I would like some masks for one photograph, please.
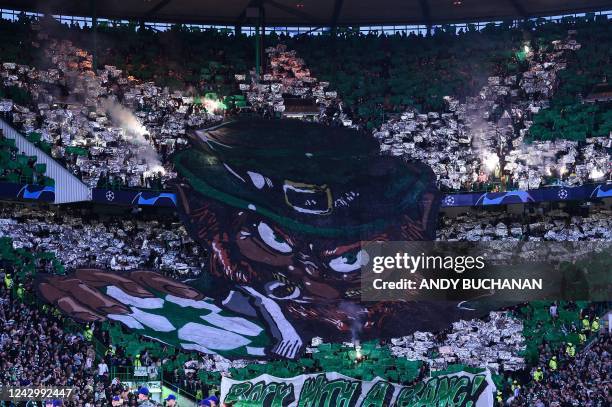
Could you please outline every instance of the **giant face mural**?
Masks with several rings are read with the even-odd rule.
[[[379,156],[377,142],[369,136],[343,128],[332,128],[295,121],[272,121],[258,120],[233,122],[217,128],[195,133],[197,147],[178,155],[175,162],[177,171],[189,182],[177,187],[184,220],[193,235],[209,249],[211,274],[229,283],[226,306],[238,312],[255,312],[266,321],[277,341],[272,353],[292,357],[308,337],[314,335],[336,338],[375,337],[401,331],[408,323],[398,325],[398,316],[407,309],[404,303],[360,304],[360,268],[367,259],[361,248],[363,242],[394,240],[430,240],[434,238],[438,204],[433,172],[426,165],[407,163],[397,158]]]
[[[69,277],[44,277],[38,286],[43,296],[80,321],[117,320],[145,334],[191,349],[239,357],[238,347],[251,356],[296,357],[311,337],[320,336],[333,341],[400,336],[418,330],[444,328],[449,321],[471,316],[470,311],[445,302],[390,302],[364,303],[360,301],[360,268],[367,260],[361,244],[373,241],[417,241],[434,239],[439,201],[432,172],[426,165],[405,162],[396,157],[380,156],[377,142],[370,136],[344,128],[333,128],[296,121],[276,120],[240,120],[193,134],[193,147],[176,155],[175,166],[182,179],[177,186],[180,213],[191,234],[208,252],[208,271],[214,278],[213,291],[204,293],[181,282],[174,282],[155,273],[138,271],[121,275],[94,271],[80,271]]]

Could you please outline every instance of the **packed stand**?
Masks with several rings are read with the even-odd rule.
[[[609,375],[611,371],[610,334],[602,332],[603,324],[595,307],[570,302],[545,304],[535,302],[521,310],[533,328],[531,358],[534,365],[527,374],[517,375],[509,379],[497,395],[498,405],[550,407],[576,406],[601,407],[609,405],[610,399]]]
[[[161,88],[168,87],[171,91],[191,89],[197,94],[203,95],[210,92],[225,96],[239,94],[234,77],[236,73],[245,73],[250,70],[255,52],[255,47],[251,37],[231,34],[223,30],[191,28],[177,24],[167,31],[160,32],[155,29],[135,24],[123,26],[108,25],[97,27],[97,35],[89,28],[78,28],[62,29],[57,36],[67,38],[80,48],[92,53],[97,50],[97,68],[107,65],[115,66],[129,75],[145,82],[152,82]]]
[[[376,342],[349,342],[341,344],[325,343],[319,338],[313,338],[311,346],[307,347],[303,357],[295,361],[280,361],[263,364],[252,363],[241,369],[230,369],[227,375],[237,380],[244,380],[256,377],[263,373],[267,373],[277,377],[291,377],[302,374],[309,374],[321,372],[336,372],[362,380],[371,380],[379,376],[396,383],[409,384],[422,378],[426,370],[421,362],[404,358],[395,358],[389,348]]]
[[[77,390],[73,394],[78,401],[76,405],[84,405],[88,402],[93,403],[94,373],[94,363],[95,355],[92,345],[82,338],[84,337],[64,331],[64,320],[49,309],[42,310],[14,300],[3,286],[0,290],[0,314],[2,324],[0,328],[0,384],[16,386],[60,386],[73,387]]]
[[[271,68],[258,86],[237,73],[249,70],[218,49],[204,57],[217,57],[198,72],[202,56],[193,57],[186,68],[169,69],[172,56],[149,50],[139,55],[142,38],[164,38],[146,30],[141,38],[128,29],[129,40],[116,51],[104,55],[108,63],[103,69],[95,69],[92,55],[66,41],[49,40],[41,36],[53,68],[25,66],[26,60],[2,65],[4,99],[0,104],[35,144],[51,147],[51,154],[62,160],[90,185],[159,187],[174,174],[164,163],[167,156],[188,143],[185,134],[190,127],[204,127],[222,118],[209,112],[221,107],[218,97],[197,97],[205,91],[230,94],[237,82],[257,112],[268,115],[288,113],[285,101],[294,97],[312,101],[319,111],[309,111],[319,120],[369,128],[388,103],[403,115],[386,123],[376,133],[385,152],[432,163],[443,189],[479,189],[488,183],[527,189],[544,185],[549,174],[536,172],[545,155],[550,170],[572,186],[609,172],[609,138],[589,139],[587,144],[574,141],[535,141],[525,150],[523,142],[535,137],[527,131],[531,122],[538,124],[538,112],[545,111],[566,65],[565,57],[583,46],[580,34],[563,32],[563,40],[525,50],[511,62],[521,66],[496,68],[496,76],[460,77],[484,62],[476,60],[459,76],[447,67],[459,59],[426,49],[427,58],[416,58],[408,68],[423,64],[416,72],[441,78],[432,92],[423,98],[423,89],[408,92],[419,80],[418,74],[393,88],[391,95],[371,88],[381,78],[402,76],[399,66],[414,56],[400,54],[390,67],[394,52],[359,53],[360,58],[377,58],[364,75],[357,69],[352,78],[339,80],[344,105],[326,83],[314,78],[297,54],[282,46],[267,49]],[[185,353],[131,334],[130,344],[138,344],[136,352],[117,344],[108,325],[99,330],[100,339],[112,349],[96,369],[102,383],[93,384],[94,371],[87,340],[58,329],[56,313],[5,300],[10,294],[3,288],[1,312],[19,326],[40,324],[46,338],[53,336],[70,357],[59,356],[58,363],[70,366],[85,398],[104,404],[126,390],[110,376],[109,368],[141,365],[162,367],[169,381],[193,393],[199,399],[214,393],[222,374],[245,379],[273,370],[280,376],[334,370],[365,379],[377,374],[396,382],[410,383],[430,369],[437,370],[454,363],[476,366],[488,365],[505,372],[522,370],[535,353],[545,361],[556,351],[561,361],[558,372],[515,396],[515,403],[537,403],[534,399],[590,404],[601,395],[585,393],[586,384],[604,383],[609,372],[609,338],[602,339],[576,358],[577,367],[565,366],[560,344],[568,332],[579,341],[581,307],[561,306],[563,324],[557,323],[551,306],[518,314],[492,313],[487,319],[457,322],[447,333],[421,332],[392,341],[392,346],[314,343],[302,359],[261,364],[227,360],[219,356]],[[0,206],[0,236],[11,236],[20,254],[54,252],[60,260],[42,254],[26,266],[53,272],[84,265],[123,270],[151,267],[182,278],[200,276],[204,254],[177,223],[99,216],[73,209],[55,211],[11,205]],[[560,210],[531,216],[465,214],[451,220],[445,217],[437,238],[444,240],[610,240],[610,211],[601,209],[580,217]],[[384,40],[394,49],[403,41],[447,42],[445,35],[433,39],[358,37],[374,44]],[[171,88],[190,82],[199,89],[183,93],[161,88],[166,77]],[[2,347],[23,333],[6,331],[0,336]],[[557,345],[555,351],[537,341],[539,332]],[[192,32],[175,31],[179,43],[189,43]],[[1,361],[16,366],[26,366],[18,354]],[[515,33],[500,34],[504,45],[516,44]],[[469,78],[469,88],[481,87],[480,95],[470,98],[465,79]],[[588,373],[567,374],[578,367],[589,367]],[[292,43],[311,46],[311,39],[301,38]],[[364,82],[356,88],[346,85],[355,78]],[[304,53],[309,61],[325,61],[308,52]],[[466,103],[443,95],[467,96]],[[431,112],[405,111],[409,105]],[[52,380],[71,380],[60,372]],[[479,38],[479,33],[470,32],[464,38]],[[129,75],[157,82],[142,83]],[[186,46],[174,56],[183,59]],[[598,356],[604,369],[593,365]],[[23,89],[23,102],[15,89]],[[516,389],[504,389],[504,397]],[[497,51],[492,56],[508,58]],[[124,395],[133,404],[135,396]],[[23,290],[30,291],[27,278]],[[5,375],[2,380],[19,380]],[[440,160],[441,149],[448,155]],[[44,340],[38,331],[35,340]]]
[[[14,247],[10,238],[0,238],[0,351],[0,386],[46,386],[71,388],[70,397],[61,404],[52,404],[70,407],[92,407],[138,405],[148,393],[147,388],[130,386],[116,377],[110,378],[114,362],[122,359],[121,347],[117,352],[101,354],[101,340],[109,336],[101,326],[90,325],[81,326],[62,316],[59,310],[39,301],[33,287],[33,279],[39,271],[62,274],[64,269],[50,270],[47,264],[54,264],[55,256],[50,252],[37,252]],[[31,405],[23,402],[17,405]],[[4,406],[5,401],[0,401],[0,405]]]
[[[446,27],[432,31],[433,36],[427,36],[403,33],[392,35],[374,32],[363,34],[350,30],[340,31],[337,38],[332,41],[326,36],[305,37],[301,36],[289,41],[290,46],[309,62],[311,70],[325,81],[329,82],[342,98],[348,111],[353,115],[356,123],[365,128],[371,129],[385,122],[385,113],[399,113],[413,107],[422,112],[442,110],[444,106],[443,97],[447,95],[461,98],[470,95],[486,81],[486,77],[505,70],[506,60],[512,56],[511,50],[520,43],[521,33],[508,27],[489,26],[481,32],[472,27],[468,31],[457,34],[454,27]]]
[[[549,358],[551,361],[556,352],[557,367],[553,370],[551,366],[545,368],[535,369],[533,373],[539,378],[530,386],[525,386],[524,390],[519,389],[517,396],[512,396],[510,406],[517,406],[532,405],[536,407],[561,407],[566,406],[602,407],[610,405],[610,371],[612,370],[610,350],[612,346],[610,335],[601,335],[589,348],[575,356],[571,356],[566,349],[555,352],[549,352],[543,355],[543,359]]]
[[[411,360],[420,360],[427,364],[431,370],[442,370],[453,364],[458,364],[474,367],[487,367],[497,372],[502,371],[515,371],[523,369],[525,365],[523,354],[525,347],[525,339],[523,335],[523,322],[506,312],[491,312],[486,318],[467,321],[463,320],[455,322],[449,330],[438,333],[422,332],[416,332],[406,337],[391,339],[391,350],[394,356]]]
[[[482,210],[465,212],[456,216],[442,215],[437,232],[437,240],[446,241],[483,241],[504,240],[527,241],[612,241],[612,211],[607,207],[588,209],[560,209],[546,210],[534,208],[532,212],[515,214],[503,211],[492,211]]]
[[[52,209],[13,204],[1,204],[0,209],[0,237],[11,237],[16,248],[23,248],[34,251],[46,251],[56,253],[57,258],[65,268],[96,267],[118,271],[142,268],[161,271],[165,274],[184,279],[200,275],[206,257],[202,250],[189,236],[179,221],[168,218],[160,220],[134,215],[126,217],[99,214],[87,209],[60,208]]]
[[[553,140],[557,138],[562,138],[575,141],[583,141],[591,137],[608,137],[612,129],[612,99],[610,95],[610,78],[612,74],[610,61],[612,57],[612,26],[604,16],[599,16],[597,21],[593,22],[593,17],[587,17],[585,23],[577,24],[575,38],[582,46],[575,52],[567,53],[567,68],[558,74],[559,85],[550,101],[550,108],[542,109],[534,118],[534,123],[530,130],[529,138],[537,140]]]
[[[236,75],[240,90],[246,93],[247,100],[257,113],[265,117],[295,117],[312,120],[328,124],[339,124],[351,126],[352,122],[348,116],[342,112],[342,107],[336,91],[328,90],[330,83],[320,81],[311,74],[303,59],[298,57],[296,51],[288,50],[286,45],[280,44],[266,49],[268,65],[268,71],[262,75],[262,80],[247,82],[247,75]],[[254,72],[251,72],[250,78],[255,78]]]
[[[473,25],[458,29],[452,26],[435,27],[430,34],[398,33],[391,35],[371,31],[368,35],[349,28],[338,30],[338,36],[332,42],[327,36],[300,36],[283,40],[309,62],[310,69],[323,80],[329,82],[342,98],[347,110],[361,126],[370,129],[378,127],[385,121],[385,113],[403,113],[407,108],[413,108],[422,113],[432,111],[440,113],[445,110],[444,97],[451,96],[460,100],[476,94],[487,82],[487,77],[519,75],[527,68],[525,57],[530,51],[525,44],[532,48],[549,47],[552,41],[564,39],[567,30],[578,30],[578,43],[584,44],[584,49],[569,55],[570,69],[560,76],[560,95],[554,98],[553,105],[562,106],[556,102],[576,105],[582,96],[587,97],[595,85],[605,81],[609,74],[610,42],[610,26],[607,15],[586,14],[585,17],[565,18],[558,22],[542,19],[522,21],[518,26],[509,21],[498,25],[490,24],[480,30]],[[571,135],[548,131],[544,139],[584,137],[583,128],[574,127]],[[606,136],[611,122],[603,120],[591,128]],[[574,123],[580,122],[565,111],[565,118]],[[605,104],[597,109],[605,113]]]
[[[372,342],[335,344],[323,343],[320,338],[315,338],[300,359],[257,362],[242,360],[230,361],[219,356],[196,354],[188,356],[163,349],[164,353],[158,354],[161,365],[166,373],[165,378],[175,385],[183,388],[200,398],[217,393],[222,375],[238,380],[247,380],[265,373],[278,377],[289,378],[298,375],[333,371],[364,380],[372,380],[376,375],[398,383],[409,384],[422,378],[427,371],[426,366],[419,361],[395,357],[387,346]],[[146,351],[151,349],[150,344]]]
[[[467,97],[463,103],[453,97],[445,97],[446,107],[443,113],[433,112],[419,114],[416,110],[409,110],[383,124],[373,135],[381,141],[381,152],[425,162],[431,166],[438,179],[438,185],[442,191],[499,191],[515,189],[527,190],[560,183],[571,186],[604,180],[612,174],[609,149],[612,145],[612,137],[593,137],[583,142],[562,139],[528,142],[529,130],[537,113],[547,107],[558,81],[557,77],[566,67],[566,55],[582,47],[574,38],[577,33],[570,31],[565,39],[555,41],[549,46],[532,50],[527,44],[523,56],[527,69],[521,74],[489,77],[487,83],[475,97]]]
[[[576,84],[579,71],[586,69],[606,84],[606,23],[575,20],[570,23],[528,23],[533,39],[523,41],[520,29],[502,26],[456,33],[445,29],[429,37],[400,35],[392,36],[343,33],[335,42],[326,37],[269,37],[287,44],[267,47],[263,74],[258,82],[242,51],[232,52],[234,45],[244,42],[244,36],[191,30],[178,26],[164,34],[133,26],[103,29],[110,35],[94,47],[89,30],[65,29],[56,32],[56,38],[73,38],[78,47],[65,40],[50,39],[44,27],[35,38],[52,67],[38,68],[13,63],[3,64],[4,89],[21,90],[27,103],[4,98],[0,104],[8,115],[34,142],[49,148],[53,156],[63,161],[90,186],[162,188],[175,175],[167,162],[168,155],[188,145],[186,134],[190,128],[202,128],[219,122],[226,116],[248,110],[267,117],[295,117],[371,130],[381,142],[381,152],[427,162],[437,175],[440,188],[446,191],[528,189],[559,183],[570,186],[610,179],[611,117],[605,103],[589,103],[586,108],[593,121],[584,124],[583,115],[571,115],[572,127],[552,138],[545,117],[562,105],[564,113],[583,96],[575,88],[588,93],[598,79]],[[201,38],[204,44],[218,42],[178,64],[195,43],[190,39]],[[108,42],[120,34],[126,38],[116,50],[109,50]],[[585,67],[584,56],[595,55],[593,66]],[[164,55],[160,50],[171,44],[173,52]],[[174,85],[168,87],[163,78],[170,78]],[[469,51],[473,58],[459,57]],[[101,55],[94,62],[92,51]],[[127,53],[139,47],[143,52]]]
[[[109,348],[104,357],[104,363],[107,367],[103,376],[103,381],[110,384],[118,382],[112,373],[128,373],[136,367],[146,367],[154,370],[154,378],[162,376],[166,383],[190,395],[197,400],[213,395],[218,394],[222,374],[226,374],[232,369],[244,368],[249,362],[242,360],[229,360],[219,355],[211,355],[188,351],[181,349],[143,337],[126,329],[122,325],[111,323],[103,323],[100,328],[100,340]]]
[[[245,361],[228,361],[216,356],[199,355],[190,360],[185,357],[169,356],[162,364],[171,368],[170,381],[201,394],[202,388],[210,394],[216,392],[222,375],[238,380],[248,380],[265,373],[280,377],[292,377],[297,375],[333,371],[364,380],[370,380],[378,376],[393,382],[408,385],[429,375],[454,369],[461,370],[490,368],[499,391],[497,399],[514,401],[512,405],[526,405],[524,399],[515,397],[515,388],[522,386],[531,396],[538,393],[530,389],[539,384],[528,373],[536,371],[538,365],[548,364],[552,354],[559,355],[561,369],[569,364],[564,360],[569,344],[578,362],[582,357],[580,353],[590,340],[595,340],[595,346],[584,350],[587,355],[597,348],[597,337],[601,324],[594,307],[585,302],[567,302],[557,303],[540,301],[511,307],[504,311],[492,312],[486,318],[456,322],[447,330],[435,333],[417,332],[406,337],[392,339],[390,343],[358,342],[339,344],[324,343],[320,338],[314,338],[303,356],[295,361],[270,361],[263,363],[249,363]],[[603,368],[591,376],[598,383],[605,383],[603,372],[608,370],[610,353],[600,352]],[[590,379],[573,367],[574,378]],[[591,396],[591,400],[601,398],[603,391]],[[551,389],[540,387],[540,397]],[[604,404],[591,404],[598,407]]]
[[[40,318],[42,326],[55,326],[51,332],[59,343],[74,352],[73,360],[65,357],[60,361],[72,364],[73,379],[59,375],[58,381],[66,379],[68,384],[78,387],[81,399],[87,397],[102,405],[116,398],[131,404],[139,397],[112,375],[140,366],[155,367],[171,385],[191,393],[192,397],[201,399],[218,393],[221,375],[239,379],[248,379],[267,373],[280,377],[291,377],[299,374],[333,371],[364,380],[379,376],[391,381],[407,385],[422,379],[431,373],[459,367],[464,368],[492,368],[501,399],[514,398],[516,404],[521,397],[540,397],[555,388],[541,387],[525,376],[526,365],[547,363],[557,354],[559,374],[565,367],[563,352],[572,343],[574,354],[580,354],[582,349],[601,329],[600,311],[586,303],[566,303],[535,302],[492,313],[487,318],[455,322],[450,329],[439,333],[417,332],[407,337],[392,339],[390,343],[356,342],[341,344],[328,344],[316,337],[299,360],[255,363],[244,360],[228,360],[220,356],[184,352],[168,345],[148,339],[106,322],[94,327],[96,337],[108,350],[98,361],[88,342],[94,336],[89,326],[84,328],[83,334],[59,332],[58,325],[45,325],[44,317],[66,326],[68,321],[62,321],[60,314],[46,306],[29,306],[24,300],[31,291],[31,278],[49,259],[41,252],[13,248],[13,243],[5,238],[1,240],[0,254],[4,275],[2,294],[11,298],[3,300],[2,315],[13,326],[27,312],[36,321]],[[19,370],[9,369],[15,378],[2,380],[22,380],[22,384],[29,384],[27,374],[19,376]],[[581,375],[582,380],[606,381],[602,377]],[[16,335],[11,331],[12,335],[0,335],[3,344]],[[609,365],[609,354],[600,353],[605,366]],[[12,317],[13,309],[20,311],[17,317]],[[591,401],[601,396],[590,394]],[[123,330],[119,341],[116,331]],[[577,397],[583,397],[585,392],[578,392]],[[9,364],[19,363],[7,358]],[[516,391],[520,382],[523,390]],[[555,372],[544,372],[555,377]]]
[[[44,52],[52,65],[48,70],[9,62],[3,63],[0,71],[5,89],[21,89],[30,96],[30,100],[23,100],[21,104],[7,98],[0,101],[5,118],[38,144],[50,147],[48,152],[81,178],[90,188],[95,186],[162,188],[167,180],[177,176],[166,162],[169,155],[187,145],[186,130],[192,127],[199,128],[222,121],[221,105],[214,95],[199,97],[191,91],[172,91],[149,82],[142,82],[112,66],[94,69],[92,55],[64,40],[50,39],[44,30],[39,32],[37,39],[44,44]]]
[[[49,253],[35,253],[21,249],[13,249],[10,239],[0,238],[0,272],[2,279],[0,290],[0,384],[16,386],[62,386],[74,388],[72,406],[94,405],[94,386],[95,352],[92,344],[81,335],[66,329],[67,322],[58,311],[46,306],[42,306],[32,299],[32,278],[36,273],[38,268],[50,260]]]

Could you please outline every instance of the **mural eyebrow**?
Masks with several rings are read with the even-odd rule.
[[[387,241],[389,240],[388,236],[384,234],[380,234],[372,237],[366,241],[361,240],[356,242],[334,247],[333,249],[326,249],[322,250],[321,254],[328,257],[333,256],[338,256],[342,255],[347,252],[354,250],[361,247],[365,244],[370,242],[381,241]]]
[[[335,247],[336,248],[323,250],[322,255],[325,256],[339,256],[344,254],[345,253],[352,251],[361,247],[361,242],[359,241],[354,243],[353,243]]]

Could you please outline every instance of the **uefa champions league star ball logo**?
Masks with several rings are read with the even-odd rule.
[[[558,193],[558,197],[563,200],[566,200],[568,196],[568,192],[565,188],[561,188]]]
[[[445,206],[452,206],[455,204],[455,200],[454,196],[450,195],[449,195],[445,197],[443,201]]]
[[[107,200],[109,201],[113,201],[115,197],[113,192],[111,191],[107,191],[105,195]]]

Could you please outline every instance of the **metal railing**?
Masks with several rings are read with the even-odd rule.
[[[497,191],[493,191],[496,186],[501,186],[501,182],[489,182],[484,188],[453,190],[446,188],[442,188],[440,189],[442,193],[447,195],[464,194],[478,193],[501,192],[508,192],[516,190],[519,190],[517,183],[510,184],[506,184],[504,189],[501,189]],[[601,182],[592,182],[576,185],[568,185],[562,187],[566,188],[585,187],[591,186],[595,187],[599,185],[605,185],[609,183],[609,180],[605,180]],[[542,185],[538,188],[534,189],[527,189],[527,191],[530,191],[555,187],[561,187],[563,185],[551,184]]]
[[[164,369],[163,365],[158,367],[156,377],[146,376],[136,376],[134,373],[134,366],[111,366],[110,371],[110,378],[116,378],[122,382],[160,381],[163,387],[166,387],[170,389],[178,396],[187,398],[193,401],[196,401],[196,395],[188,391],[169,380],[165,377],[172,374],[171,371]]]
[[[364,34],[372,33],[390,35],[401,33],[421,35],[427,34],[427,24],[381,24],[379,25],[348,25],[341,26],[342,29]],[[235,25],[203,24],[181,24],[155,21],[151,22],[146,21],[142,23],[148,28],[158,31],[165,31],[170,30],[178,25],[188,30],[201,31],[211,30],[236,36]],[[282,34],[290,36],[303,35],[320,35],[332,31],[330,26],[281,26],[265,27],[265,34]],[[448,27],[454,27],[456,31],[465,30],[470,26],[474,26],[477,30],[481,30],[490,25],[500,25],[508,23],[497,19],[496,21],[480,21],[438,24],[431,25],[431,29],[436,29]],[[526,20],[531,21],[545,21],[557,22],[567,18],[582,18],[589,14],[596,16],[606,16],[610,18],[612,11],[606,10],[589,13],[571,13],[560,15],[534,17]],[[10,21],[18,21],[23,18],[34,20],[42,18],[45,14],[37,12],[8,9],[0,9],[1,18]],[[53,15],[52,17],[62,24],[74,25],[84,28],[93,26],[93,19],[87,16]],[[97,18],[98,26],[108,28],[134,26],[136,30],[140,24],[126,19],[115,19]],[[244,26],[240,29],[242,34],[249,36],[256,35],[257,28],[253,26]],[[507,20],[515,27],[523,23],[525,18]]]

